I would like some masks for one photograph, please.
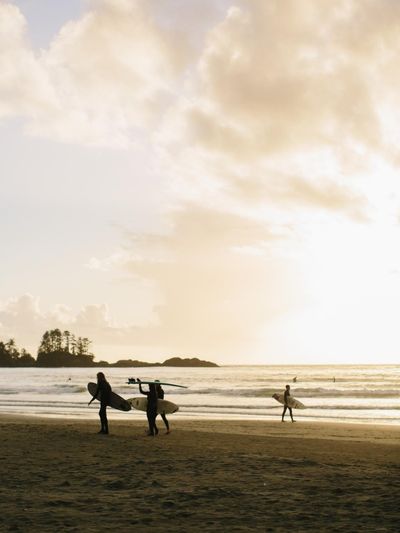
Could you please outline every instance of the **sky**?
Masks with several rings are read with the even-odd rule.
[[[138,359],[158,362],[172,356],[203,358],[222,364],[396,364],[400,350],[400,151],[400,63],[400,3],[393,0],[70,0],[0,0],[0,177],[1,185],[0,340],[11,338],[35,356],[44,330],[60,328],[91,339],[96,360]]]

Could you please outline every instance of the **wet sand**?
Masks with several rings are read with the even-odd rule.
[[[145,436],[145,420],[117,421],[110,414],[110,435],[98,435],[98,422],[66,419],[42,419],[0,415],[0,531],[39,532],[86,532],[119,531],[123,532],[264,531],[400,531],[400,427],[320,423],[286,422],[179,420],[170,417],[172,432],[167,436],[159,420],[160,434],[154,438]]]

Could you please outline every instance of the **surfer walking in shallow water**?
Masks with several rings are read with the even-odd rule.
[[[157,395],[158,399],[164,399],[164,391],[161,385],[162,384],[156,384]],[[170,432],[169,422],[166,417],[165,412],[161,412],[161,416],[166,428],[166,433],[169,434]]]
[[[282,422],[284,422],[284,417],[287,410],[289,410],[290,417],[292,422],[295,422],[293,418],[292,409],[289,404],[290,400],[290,385],[286,385],[286,388],[284,392],[284,406],[282,414]]]
[[[100,403],[99,415],[101,423],[101,430],[98,432],[101,434],[109,434],[107,412],[107,405],[109,405],[112,390],[110,385],[106,379],[103,372],[97,372],[97,387],[95,393],[92,398],[88,404],[89,405],[97,398],[99,399]]]
[[[156,425],[157,409],[157,402],[158,398],[156,386],[154,383],[149,383],[149,391],[143,391],[141,383],[139,379],[137,379],[139,386],[140,393],[147,396],[147,407],[146,411],[148,422],[149,428],[148,432],[148,436],[154,436],[158,434],[158,429]]]

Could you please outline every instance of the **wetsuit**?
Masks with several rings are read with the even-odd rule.
[[[141,393],[147,396],[147,407],[146,412],[148,421],[149,429],[149,435],[153,435],[158,434],[158,429],[156,425],[157,407],[157,393],[155,385],[151,384],[149,386],[149,391],[143,391],[141,384],[139,382],[139,389]]]
[[[284,392],[284,407],[282,415],[282,421],[284,421],[284,417],[287,409],[289,410],[290,416],[293,423],[292,407],[289,407],[288,403],[290,395],[290,392],[286,389]]]
[[[161,386],[160,384],[157,388],[157,391],[158,399],[164,399],[164,391]],[[167,430],[167,433],[169,433],[169,423],[164,412],[162,412],[161,415]]]
[[[107,434],[108,434],[107,406],[109,403],[112,390],[110,384],[106,380],[98,381],[96,392],[94,396],[96,398],[100,395],[100,404],[99,415],[101,423],[101,432]]]

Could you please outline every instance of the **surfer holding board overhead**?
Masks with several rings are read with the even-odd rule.
[[[139,386],[140,393],[147,396],[147,406],[146,411],[148,422],[149,427],[148,436],[154,436],[158,434],[158,429],[156,425],[157,409],[157,404],[158,396],[156,387],[156,383],[149,383],[149,391],[143,391],[142,386],[140,379],[137,379]]]

